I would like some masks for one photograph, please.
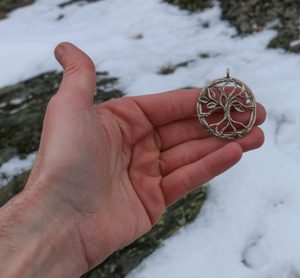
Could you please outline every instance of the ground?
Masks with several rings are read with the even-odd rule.
[[[226,0],[217,2],[212,1],[170,0],[166,1],[150,0],[142,3],[138,0],[129,0],[125,3],[121,0],[83,1],[41,0],[32,5],[11,12],[16,6],[16,1],[0,1],[0,13],[7,18],[0,21],[0,37],[5,38],[0,46],[0,68],[2,73],[0,79],[0,117],[0,172],[1,178],[0,203],[3,204],[22,189],[37,150],[43,115],[48,100],[58,88],[61,75],[60,70],[50,55],[56,43],[62,40],[71,40],[88,52],[95,62],[98,72],[97,102],[127,94],[131,95],[203,85],[211,79],[224,75],[226,67],[231,66],[233,75],[247,82],[253,89],[258,99],[267,106],[269,118],[264,128],[267,136],[266,146],[261,150],[247,155],[237,167],[216,179],[204,189],[197,191],[170,209],[153,231],[130,246],[115,254],[85,277],[135,277],[139,278],[156,277],[198,277],[202,275],[207,278],[222,277],[268,277],[295,278],[300,276],[298,257],[300,228],[297,219],[300,212],[299,201],[300,197],[299,182],[300,145],[298,141],[300,122],[297,115],[299,96],[298,88],[299,56],[291,53],[298,53],[300,48],[299,25],[299,1],[259,1],[255,0],[241,1]],[[158,251],[140,264],[143,259],[159,247]],[[17,1],[22,7],[34,1]],[[178,228],[195,220],[179,231]],[[198,215],[205,197],[204,207]],[[169,240],[163,240],[175,232]],[[129,272],[139,264],[138,269]]]

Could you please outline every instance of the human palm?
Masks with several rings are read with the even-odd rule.
[[[39,151],[27,187],[41,180],[48,180],[44,184],[74,212],[72,216],[81,242],[88,269],[98,263],[111,253],[121,247],[128,244],[146,232],[155,224],[166,207],[235,164],[241,158],[242,152],[259,147],[263,142],[263,133],[258,127],[254,127],[250,134],[243,138],[231,143],[211,137],[201,127],[195,114],[195,108],[198,90],[181,90],[159,94],[135,97],[126,97],[94,106],[92,103],[95,86],[95,71],[91,61],[85,54],[70,44],[64,44],[56,49],[56,56],[65,69],[63,81],[58,92],[51,100],[47,109]],[[257,125],[263,122],[265,115],[264,108],[258,104],[258,116]]]

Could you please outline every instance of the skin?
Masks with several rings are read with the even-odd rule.
[[[94,106],[93,97],[96,79],[94,65],[87,55],[70,43],[62,43],[55,49],[55,56],[64,69],[63,79],[59,90],[52,98],[47,108],[38,154],[32,171],[24,191],[17,196],[0,209],[0,274],[4,277],[78,277],[102,261],[114,251],[130,243],[151,229],[168,206],[185,195],[231,167],[241,159],[243,152],[260,147],[264,140],[264,134],[258,126],[265,120],[265,109],[258,103],[258,115],[256,125],[248,135],[236,141],[226,141],[211,137],[201,126],[195,115],[197,98],[200,90],[179,90],[165,93],[133,97],[125,97]],[[245,114],[239,114],[242,121]]]

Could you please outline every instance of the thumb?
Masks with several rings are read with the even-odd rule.
[[[71,43],[64,42],[59,44],[55,49],[54,53],[57,60],[60,63],[64,70],[63,78],[59,89],[58,94],[62,94],[66,95],[70,94],[74,94],[83,100],[87,101],[87,103],[92,104],[96,83],[96,76],[95,69],[94,65],[92,61],[86,54]]]

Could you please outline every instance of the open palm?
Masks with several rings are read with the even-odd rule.
[[[263,132],[256,126],[245,138],[230,142],[211,137],[200,125],[195,115],[196,101],[200,90],[181,90],[165,93],[134,97],[126,97],[93,106],[93,93],[95,89],[95,71],[91,60],[82,52],[71,44],[65,43],[56,48],[56,56],[64,68],[64,77],[58,93],[51,99],[46,114],[39,151],[27,187],[37,183],[48,188],[70,208],[78,232],[86,262],[86,271],[92,267],[118,248],[128,244],[149,230],[157,221],[165,209],[169,205],[235,164],[242,157],[242,152],[259,147],[263,142]],[[258,114],[257,125],[261,124],[265,117],[264,108],[258,104]]]

